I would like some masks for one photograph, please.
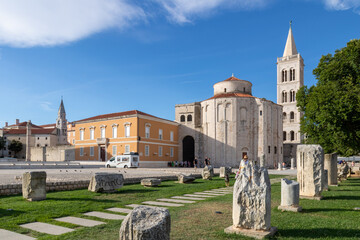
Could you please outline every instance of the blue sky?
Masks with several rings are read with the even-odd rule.
[[[54,123],[62,95],[68,120],[73,121],[101,114],[137,109],[157,116],[174,120],[174,105],[205,100],[213,95],[213,84],[230,77],[233,72],[236,77],[253,82],[253,95],[276,102],[276,58],[282,56],[289,27],[289,20],[293,20],[293,31],[297,47],[305,62],[305,85],[316,84],[312,71],[317,65],[321,56],[344,47],[349,40],[359,38],[360,14],[360,0],[151,0],[145,1],[107,0],[35,0],[30,3],[23,0],[0,1],[0,93],[2,104],[0,111],[0,127],[7,121],[12,125],[17,117],[22,121],[31,120],[36,124]]]

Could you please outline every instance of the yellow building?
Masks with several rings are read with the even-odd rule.
[[[75,160],[105,161],[116,155],[120,155],[132,152],[139,152],[141,167],[158,167],[167,166],[167,162],[177,161],[178,151],[178,123],[157,117],[135,110],[123,112],[101,115],[73,122],[75,125]]]

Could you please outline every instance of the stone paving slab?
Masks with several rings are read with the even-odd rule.
[[[71,223],[73,224],[82,226],[87,227],[91,227],[103,224],[106,224],[103,222],[92,220],[82,218],[67,216],[69,217],[65,217],[57,218],[55,220],[63,222]]]
[[[115,208],[109,208],[105,210],[121,213],[125,213],[127,214],[131,212],[132,210],[133,209],[121,208],[113,207]]]
[[[134,208],[140,206],[144,206],[149,207],[149,205],[134,204],[129,204],[131,205],[125,205],[128,207]],[[158,206],[151,206],[154,207],[160,207]],[[165,208],[167,207],[163,207],[161,208]]]
[[[170,198],[178,199],[193,200],[206,200],[204,198],[190,197],[178,196],[174,196]]]
[[[15,232],[7,231],[9,230],[0,229],[0,239],[3,240],[34,240],[37,238],[34,238],[21,234]]]
[[[195,201],[183,200],[170,199],[166,199],[166,198],[164,199],[157,199],[157,201],[173,202],[176,203],[187,203],[192,204],[190,203],[195,203]]]
[[[200,192],[196,192],[193,194],[207,195],[218,196],[222,196],[226,194],[220,194],[212,193]]]
[[[94,211],[90,212],[84,213],[84,215],[89,216],[91,216],[105,219],[112,220],[121,220],[125,219],[126,216],[115,214],[105,213],[103,212]]]
[[[207,198],[216,197],[214,196],[207,195],[201,194],[184,194],[184,196],[189,197],[194,197]]]
[[[206,193],[210,193],[223,194],[228,194],[228,192],[217,191],[213,190],[208,190],[210,191],[203,191]]]
[[[176,207],[180,207],[185,205],[182,204],[172,203],[161,202],[151,201],[146,201],[141,203],[146,204],[158,206]]]
[[[64,227],[50,224],[46,223],[38,222],[32,222],[34,223],[30,223],[19,225],[24,228],[25,228],[39,232],[54,235],[59,235],[70,232],[74,231],[74,229]]]

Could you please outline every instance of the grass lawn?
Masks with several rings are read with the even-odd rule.
[[[67,216],[73,216],[97,220],[97,218],[84,216],[82,213],[90,211],[102,211],[106,212],[105,208],[116,207],[124,207],[128,204],[152,200],[217,188],[224,187],[224,180],[216,177],[211,181],[196,180],[194,184],[185,185],[169,181],[162,182],[161,187],[155,188],[145,188],[139,184],[131,185],[126,185],[116,193],[110,194],[91,193],[86,190],[55,192],[48,193],[46,201],[36,202],[28,202],[20,196],[6,197],[0,197],[0,228],[25,234],[41,239],[117,239],[121,221],[100,219],[107,224],[89,228],[56,221],[52,218]],[[280,183],[272,184],[272,225],[279,228],[277,238],[300,239],[326,238],[330,239],[360,239],[360,212],[351,210],[355,207],[360,207],[360,179],[350,179],[336,187],[330,187],[330,191],[323,193],[325,199],[320,201],[310,200],[301,200],[300,204],[305,210],[301,213],[282,213],[276,209],[280,202]],[[223,229],[232,224],[232,194],[208,199],[194,204],[188,204],[180,208],[169,208],[172,220],[171,239],[245,239],[240,236],[223,234]],[[76,231],[58,236],[53,236],[32,231],[20,227],[17,225],[37,221],[44,222],[76,229]],[[220,210],[220,214],[214,213]]]

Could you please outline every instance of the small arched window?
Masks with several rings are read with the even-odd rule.
[[[286,112],[283,112],[283,120],[286,120],[287,116]]]
[[[192,115],[188,115],[187,117],[187,121],[190,122],[192,121]]]
[[[282,101],[283,103],[287,102],[287,92],[283,91],[282,94]]]
[[[290,72],[290,81],[295,81],[295,69],[291,69]]]
[[[290,121],[294,121],[295,116],[294,112],[290,112]]]
[[[226,93],[227,89],[225,87],[224,89],[224,93]]]
[[[287,137],[287,132],[285,131],[283,131],[283,141],[286,141]]]
[[[282,70],[282,82],[287,82],[287,70]]]
[[[295,135],[294,131],[291,131],[290,134],[290,140],[293,141],[295,140]]]
[[[295,92],[296,91],[292,90],[290,92],[290,102],[295,102]]]
[[[185,122],[185,115],[181,115],[180,118],[180,122]]]

